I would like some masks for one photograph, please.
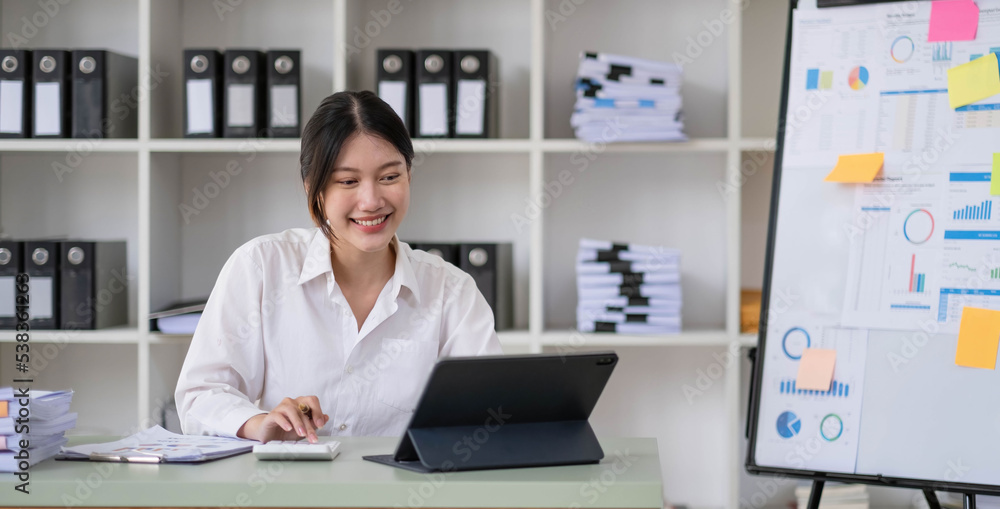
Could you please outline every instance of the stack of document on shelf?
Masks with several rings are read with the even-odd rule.
[[[167,334],[194,334],[203,311],[207,303],[207,299],[174,302],[160,311],[149,314],[151,331],[157,331]]]
[[[0,472],[16,472],[54,456],[66,442],[65,433],[76,425],[77,414],[69,412],[73,391],[51,391],[29,390],[26,398],[21,389],[16,390],[11,387],[0,387]]]
[[[576,263],[578,295],[577,327],[580,332],[615,332],[629,334],[654,334],[677,333],[681,328],[680,254],[678,250],[633,244],[617,244],[606,241],[581,238]]]
[[[588,52],[581,55],[576,82],[576,101],[571,123],[577,138],[588,142],[675,141],[687,141],[683,131],[681,91],[682,70],[677,64],[609,54]]]
[[[869,496],[866,485],[858,484],[848,484],[826,483],[822,495],[819,506],[822,509],[869,509]],[[796,487],[795,492],[798,508],[808,507],[808,500],[812,489],[811,484],[803,484]]]
[[[170,432],[159,426],[153,426],[121,440],[105,443],[81,445],[65,448],[59,459],[71,459],[147,463],[178,462],[203,462],[249,452],[258,441],[243,439],[211,436],[183,435]]]

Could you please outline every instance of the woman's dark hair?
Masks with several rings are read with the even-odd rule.
[[[325,97],[304,128],[301,141],[300,164],[301,176],[307,191],[307,200],[311,217],[329,239],[335,238],[332,229],[327,225],[321,199],[333,172],[333,166],[345,142],[353,135],[360,134],[377,136],[394,146],[404,158],[407,170],[410,169],[414,154],[412,143],[404,123],[389,105],[370,91],[344,91]]]

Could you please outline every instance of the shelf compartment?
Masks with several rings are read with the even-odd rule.
[[[151,188],[155,190],[151,198],[150,261],[151,265],[150,310],[155,311],[175,301],[205,297],[209,295],[225,262],[239,246],[260,235],[280,232],[289,228],[314,226],[308,212],[296,154],[282,153],[153,153],[151,157]]]
[[[409,210],[398,232],[399,239],[410,242],[509,242],[513,244],[514,328],[528,329],[528,297],[530,225],[513,221],[512,216],[523,214],[529,188],[529,156],[525,154],[499,154],[486,158],[473,154],[435,154],[424,157],[417,155],[412,172],[411,195]]]
[[[544,186],[546,199],[537,199],[541,205],[548,203],[543,215],[544,248],[544,312],[546,329],[575,329],[577,298],[575,263],[580,237],[676,248],[681,250],[681,281],[683,297],[682,324],[686,329],[724,329],[726,280],[725,271],[727,242],[724,200],[717,187],[724,182],[725,154],[679,154],[668,157],[657,154],[599,154],[594,160],[574,155],[550,154],[545,156]],[[607,189],[621,189],[618,199],[608,198]]]
[[[5,236],[11,239],[64,238],[90,240],[126,240],[126,267],[116,270],[126,281],[127,291],[121,294],[128,299],[128,324],[137,324],[139,253],[138,156],[134,154],[56,152],[48,153],[7,152],[0,154],[0,225]]]
[[[150,66],[162,79],[150,84],[151,138],[177,138],[183,134],[184,80],[183,50],[187,48],[247,49],[301,49],[302,82],[300,119],[303,125],[322,100],[333,92],[334,61],[331,28],[338,22],[334,19],[333,3],[328,0],[301,0],[293,2],[277,2],[265,0],[243,0],[239,2],[206,2],[202,0],[156,0],[151,2]]]
[[[562,0],[544,0],[544,12],[555,14],[543,20],[545,35],[544,60],[545,138],[572,138],[570,118],[575,100],[574,84],[581,52],[588,51],[610,53],[675,63],[675,56],[680,56],[684,71],[681,92],[683,102],[685,131],[691,137],[720,137],[726,135],[728,88],[727,84],[728,66],[727,52],[728,26],[720,20],[721,13],[735,5],[727,0],[686,1],[634,0],[623,2],[593,2],[568,4]],[[711,35],[701,21],[721,28],[719,36]],[[698,43],[693,40],[703,31],[712,39]]]
[[[15,364],[6,360],[14,358],[15,345],[5,342],[0,345],[0,358],[5,360],[0,367],[0,378],[6,382],[27,375],[33,380],[30,388],[40,390],[75,390],[71,408],[79,414],[76,427],[69,431],[69,435],[128,435],[134,432],[138,423],[135,403],[138,399],[138,384],[132,381],[138,380],[137,345],[58,343],[35,344],[31,351],[30,371],[25,374],[15,371]]]
[[[376,90],[376,49],[381,48],[396,48],[488,49],[496,55],[500,69],[498,75],[500,139],[521,139],[529,137],[529,74],[531,63],[531,6],[529,0],[509,0],[502,2],[470,2],[463,0],[428,0],[399,3],[395,13],[388,11],[385,0],[348,1],[345,29],[347,88],[353,90]]]

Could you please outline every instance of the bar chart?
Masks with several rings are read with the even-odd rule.
[[[953,220],[990,220],[992,211],[992,200],[985,200],[976,206],[966,206],[963,208],[953,211]]]
[[[833,71],[823,71],[819,69],[808,69],[807,71],[806,90],[828,90],[832,88],[833,84]]]
[[[779,386],[779,394],[799,395],[848,398],[850,393],[850,385],[834,379],[828,391],[806,390],[796,387],[796,379],[785,379],[780,381]]]
[[[950,62],[952,58],[953,42],[937,42],[933,44],[932,53],[932,62]]]

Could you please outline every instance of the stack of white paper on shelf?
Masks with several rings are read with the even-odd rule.
[[[678,333],[681,328],[680,254],[678,250],[661,247],[617,243],[581,238],[576,263],[578,296],[577,327],[580,332],[615,332],[629,334],[657,334]]]
[[[30,390],[27,398],[20,391],[10,387],[0,387],[0,472],[15,472],[20,471],[22,462],[26,461],[29,467],[56,455],[67,441],[64,434],[76,425],[77,414],[69,412],[73,391],[53,391]],[[23,411],[25,400],[27,399],[27,410]]]
[[[682,70],[677,64],[609,54],[588,52],[581,55],[576,82],[576,101],[571,123],[577,138],[588,142],[681,141],[688,140],[683,131],[681,91]]]
[[[866,485],[858,484],[827,483],[823,490],[819,505],[820,509],[868,509],[870,504]],[[802,508],[808,507],[808,502],[812,488],[811,484],[801,484],[795,488],[795,494],[797,501],[797,507]]]

